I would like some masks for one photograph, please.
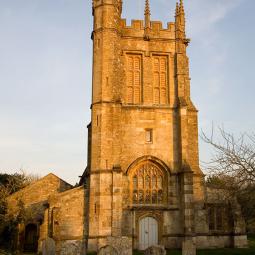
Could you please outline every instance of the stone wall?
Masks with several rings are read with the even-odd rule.
[[[56,253],[61,255],[68,254],[80,254],[85,248],[85,226],[86,224],[84,215],[86,210],[85,205],[85,197],[86,191],[82,185],[81,187],[75,188],[62,193],[50,196],[49,201],[50,206],[45,214],[48,214],[41,228],[40,243],[46,238],[45,234],[49,233],[48,234],[56,243]],[[45,230],[48,226],[48,231]]]
[[[48,175],[34,182],[28,186],[15,193],[8,197],[7,201],[8,203],[8,213],[11,215],[17,216],[21,209],[23,214],[22,222],[18,225],[17,242],[17,247],[21,252],[25,247],[26,226],[30,226],[28,225],[31,224],[36,227],[39,235],[39,231],[40,225],[44,221],[48,219],[47,209],[48,205],[48,199],[50,195],[57,194],[69,189],[73,186],[62,180],[53,174],[48,174]],[[48,229],[42,225],[41,233],[46,237],[48,233]],[[35,239],[39,236],[34,236]],[[25,209],[25,211],[22,210]],[[37,246],[37,244],[34,245]]]
[[[123,236],[133,237],[132,248],[139,248],[139,221],[145,217],[153,217],[158,222],[158,234],[159,242],[169,248],[181,247],[184,240],[190,242],[185,238],[198,235],[198,246],[204,246],[207,241],[209,248],[215,244],[228,245],[230,241],[230,232],[226,231],[226,238],[218,239],[217,235],[225,233],[209,233],[208,224],[208,214],[206,204],[206,193],[203,174],[199,167],[197,110],[190,97],[189,59],[185,51],[190,41],[185,36],[185,14],[182,0],[177,6],[175,20],[164,29],[161,22],[155,21],[150,21],[150,12],[147,7],[145,22],[134,19],[129,27],[121,17],[122,1],[106,0],[93,1],[94,26],[92,35],[93,43],[93,91],[91,109],[92,114],[91,124],[89,128],[89,162],[87,170],[89,197],[88,217],[89,221],[89,249],[95,251],[102,248],[107,250],[111,245],[114,249],[114,240],[109,241],[110,236],[117,239]],[[132,193],[132,171],[143,162],[158,164],[159,168],[164,171],[165,197],[164,202],[157,203],[133,199],[133,195],[142,194],[152,194],[156,190],[143,189]],[[152,138],[148,143],[146,138],[146,130],[151,130]],[[242,223],[236,224],[236,230],[240,230]]]
[[[66,182],[62,180],[53,174],[48,174],[48,175],[42,178],[8,197],[8,204],[9,212],[14,214],[17,209],[17,205],[20,199],[23,203],[24,203],[25,207],[30,207],[29,206],[47,202],[49,196],[53,194],[56,194],[63,191],[70,189],[72,186]]]

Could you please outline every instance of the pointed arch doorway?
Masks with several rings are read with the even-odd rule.
[[[158,243],[158,223],[156,219],[152,217],[143,217],[139,222],[139,248],[140,250],[144,250],[151,246],[159,244]]]

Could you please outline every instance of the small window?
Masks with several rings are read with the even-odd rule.
[[[218,207],[216,211],[216,219],[217,227],[216,225],[217,230],[222,230],[223,228],[223,208],[219,207]]]
[[[146,134],[144,135],[146,135],[145,140],[146,138],[146,143],[152,143],[153,141],[153,130],[151,129],[147,129],[145,130]]]
[[[219,231],[223,229],[223,224],[224,212],[224,208],[223,208],[220,206],[218,206],[210,205],[208,209],[208,214],[209,226],[209,230],[212,231]]]

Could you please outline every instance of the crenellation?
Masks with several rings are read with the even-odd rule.
[[[172,31],[170,32],[175,32],[175,22],[168,22],[167,25],[167,30]]]
[[[163,25],[161,21],[151,21],[151,30],[156,32],[160,32],[158,31],[163,30]]]
[[[163,28],[163,23],[160,21],[151,21],[150,23],[150,27],[147,33],[149,33],[151,39],[175,39],[175,23],[173,22],[168,22],[167,24],[167,28]],[[121,19],[120,24],[121,33],[123,37],[144,37],[145,32],[145,28],[144,21],[142,20],[131,20],[131,26],[127,25],[127,23],[126,19]]]
[[[131,20],[131,28],[136,29],[144,29],[144,21],[142,20]]]

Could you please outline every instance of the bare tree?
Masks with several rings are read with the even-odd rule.
[[[226,132],[223,128],[219,128],[220,137],[220,141],[215,140],[213,131],[209,138],[203,131],[201,137],[203,141],[213,146],[214,154],[210,162],[207,162],[206,167],[208,172],[219,175],[231,177],[236,181],[236,185],[240,187],[245,187],[250,184],[255,184],[255,134],[250,134],[244,133],[236,138],[233,134]]]
[[[243,214],[246,220],[247,224],[251,224],[255,222],[255,133],[251,134],[245,133],[241,134],[237,137],[230,133],[226,132],[223,128],[219,128],[219,136],[216,141],[215,137],[213,128],[210,136],[208,137],[203,131],[201,135],[202,140],[213,147],[213,155],[210,161],[205,163],[206,170],[209,174],[207,181],[208,184],[213,185],[219,188],[226,190],[229,196],[236,196],[242,207]]]

